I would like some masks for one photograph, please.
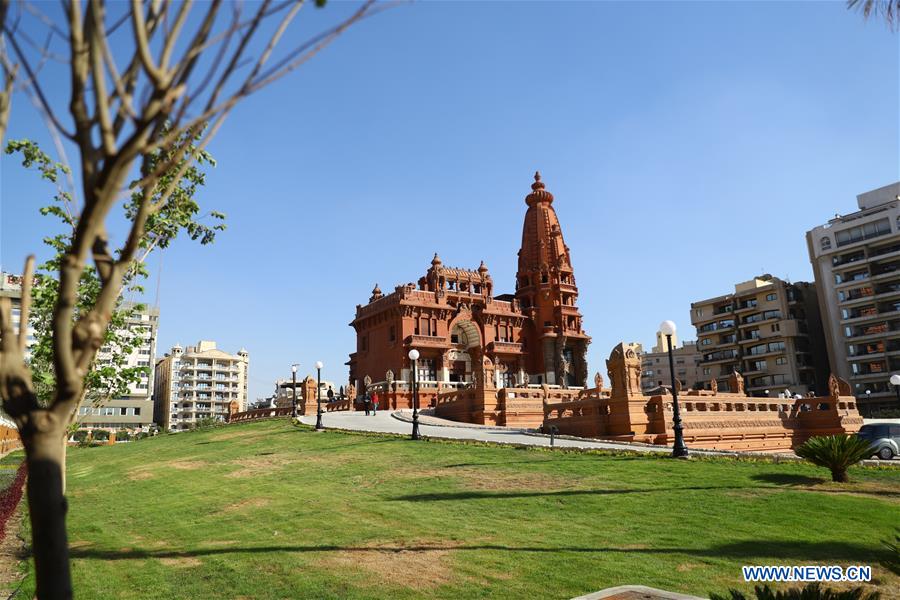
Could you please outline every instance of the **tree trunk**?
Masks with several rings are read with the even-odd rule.
[[[833,482],[845,483],[850,481],[849,480],[846,470],[842,469],[832,469],[832,478]]]
[[[67,503],[63,490],[63,478],[65,443],[64,431],[57,427],[50,428],[46,431],[38,431],[29,426],[22,434],[29,471],[27,489],[30,518],[32,529],[32,549],[34,557],[36,580],[36,597],[41,600],[71,599],[73,595],[71,584],[66,524]]]

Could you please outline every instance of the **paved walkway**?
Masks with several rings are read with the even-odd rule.
[[[440,425],[436,424],[445,420],[423,415],[420,421],[420,433],[424,436],[434,438],[475,440],[489,442],[550,447],[550,436],[529,434],[520,429],[494,428],[474,426],[448,421]],[[384,433],[411,434],[411,423],[406,420],[410,418],[411,411],[380,411],[374,416],[366,416],[364,412],[337,411],[323,414],[323,423],[326,428]],[[669,448],[596,441],[574,438],[557,438],[554,443],[558,447],[597,449],[630,450],[644,452],[670,453]],[[301,417],[302,423],[314,425],[316,421],[315,414]]]

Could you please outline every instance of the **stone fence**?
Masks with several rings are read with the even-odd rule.
[[[684,391],[679,394],[679,405],[686,444],[698,447],[723,450],[782,451],[797,447],[812,436],[855,432],[861,427],[862,421],[848,383],[834,376],[829,379],[830,396],[786,400],[748,397],[743,393],[743,376],[733,372],[729,388],[736,392],[720,393],[715,389],[708,391]],[[672,445],[674,438],[673,396],[668,392],[661,395],[644,396],[640,389],[640,360],[634,348],[620,343],[613,351],[607,364],[612,387],[608,394],[585,394],[572,400],[562,399],[544,404],[544,428],[554,427],[563,434],[666,445]]]
[[[291,416],[292,412],[292,407],[280,407],[278,408],[269,408],[257,409],[240,412],[233,412],[228,415],[226,422],[231,423],[244,422],[279,417]],[[298,412],[301,403],[298,401]]]

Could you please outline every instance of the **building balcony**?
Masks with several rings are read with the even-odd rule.
[[[404,341],[405,345],[420,348],[432,348],[449,349],[451,345],[448,338],[444,336],[437,336],[417,335],[413,334],[406,337]]]
[[[524,354],[523,346],[521,343],[498,341],[493,341],[488,344],[487,349],[490,352],[497,354]]]

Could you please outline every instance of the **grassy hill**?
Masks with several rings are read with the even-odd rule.
[[[852,469],[852,485],[830,484],[827,473],[805,465],[713,459],[681,461],[649,456],[567,453],[329,432],[315,433],[278,420],[154,438],[110,447],[72,449],[69,456],[70,537],[76,593],[79,598],[568,598],[613,585],[642,584],[702,595],[743,585],[740,567],[746,564],[871,564],[882,592],[900,589],[900,579],[878,566],[886,551],[882,544],[900,525],[900,469]],[[22,597],[32,598],[33,582],[25,582]]]

